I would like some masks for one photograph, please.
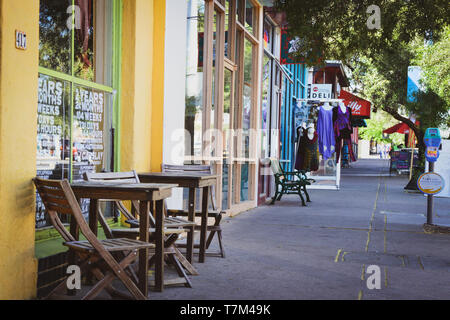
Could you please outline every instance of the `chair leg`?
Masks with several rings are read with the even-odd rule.
[[[272,199],[271,203],[269,204],[273,205],[277,199],[278,193],[278,192],[277,190],[273,198]]]
[[[136,285],[126,273],[120,272],[116,273],[110,270],[107,275],[92,288],[83,298],[83,300],[91,300],[93,299],[114,280],[115,277],[119,278],[135,299],[140,300],[146,300],[147,298],[142,293]],[[136,252],[132,252],[118,264],[123,269],[127,268],[133,261],[137,259],[137,255]]]
[[[174,266],[177,272],[180,277],[184,277],[186,281],[185,286],[186,287],[192,288],[192,285],[190,280],[177,258],[175,254],[170,254],[168,258],[169,258],[169,260]]]
[[[222,234],[221,230],[217,232],[217,235],[219,243],[220,251],[222,258],[225,258],[225,253],[222,242]]]
[[[306,189],[306,186],[303,186],[303,190],[306,196],[307,202],[311,202],[309,195]]]
[[[286,191],[283,187],[281,191],[279,194],[277,201],[281,201],[281,199],[283,195]]]
[[[178,260],[182,265],[189,273],[191,275],[199,275],[198,271],[194,268],[179,250],[176,246],[173,246],[175,251],[176,257],[177,255]]]
[[[300,197],[302,202],[302,206],[306,206],[306,204],[301,192],[301,188],[299,188],[298,191],[298,193]]]
[[[206,249],[208,249],[213,239],[216,232],[218,232],[215,230],[211,230],[213,231],[210,231],[208,238],[206,242]],[[214,228],[215,227],[219,227],[222,217],[221,215],[220,215],[215,218]]]

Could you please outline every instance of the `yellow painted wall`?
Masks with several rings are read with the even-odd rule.
[[[160,25],[160,21],[165,17],[165,0],[124,0],[123,13],[122,83],[121,130],[120,134],[121,138],[121,171],[133,170],[142,171],[149,171],[161,165],[162,157],[162,141],[163,77],[163,73],[164,45],[164,24]]]
[[[0,0],[0,299],[27,299],[32,298],[36,295],[37,262],[34,256],[35,218],[35,206],[34,190],[31,179],[36,175],[36,139],[31,137],[36,137],[37,127],[38,56],[39,18],[39,1],[19,0]],[[26,32],[28,48],[25,52],[15,48],[15,29]]]

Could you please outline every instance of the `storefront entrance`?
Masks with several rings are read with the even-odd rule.
[[[185,135],[185,164],[210,164],[221,178],[215,188],[216,204],[230,213],[242,211],[255,206],[256,194],[255,190],[257,162],[255,153],[257,140],[256,134],[258,107],[258,90],[260,29],[259,24],[262,8],[256,0],[188,0],[187,34],[187,52]]]

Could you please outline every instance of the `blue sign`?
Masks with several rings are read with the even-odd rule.
[[[428,128],[425,133],[424,138],[424,142],[427,148],[426,149],[425,158],[426,156],[427,161],[432,162],[436,162],[439,157],[439,149],[441,142],[440,130],[437,128]]]
[[[409,102],[413,102],[416,100],[414,96],[415,93],[419,91],[423,91],[423,87],[420,82],[420,81],[422,77],[422,71],[420,67],[416,66],[411,66],[409,67],[408,68],[408,73],[407,94],[407,99]]]

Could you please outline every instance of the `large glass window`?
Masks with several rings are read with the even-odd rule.
[[[185,153],[187,157],[200,157],[202,153],[203,121],[203,76],[204,54],[204,28],[205,0],[188,0],[187,25],[187,43],[186,56],[187,60],[186,81],[186,93],[185,128],[186,132],[185,139]]]
[[[263,83],[261,117],[262,121],[261,126],[261,159],[265,158],[269,156],[268,149],[269,143],[270,115],[271,107],[270,109],[271,101],[271,81],[272,79],[271,75],[272,65],[272,61],[268,55],[264,55],[263,60]]]
[[[117,0],[40,0],[39,62],[37,154],[37,176],[53,179],[83,180],[83,172],[110,171],[114,169],[112,153],[114,143],[112,134],[114,105],[113,70],[113,26],[114,6],[119,5]],[[49,226],[49,222],[45,220],[43,207],[37,195],[36,228]],[[82,208],[87,209],[87,203],[83,203]]]
[[[255,156],[252,151],[256,144],[258,137],[252,136],[252,130],[257,126],[256,115],[258,104],[255,95],[258,66],[261,62],[257,53],[263,34],[256,34],[262,9],[259,1],[233,0],[186,0],[188,4],[187,23],[187,45],[186,102],[185,124],[186,134],[186,163],[210,164],[220,176],[216,189],[218,195],[216,203],[226,210],[233,210],[236,205],[255,198],[251,188],[255,181],[255,160],[250,158]],[[213,137],[209,135],[209,129],[215,129]],[[203,150],[203,148],[210,145],[212,150]]]

